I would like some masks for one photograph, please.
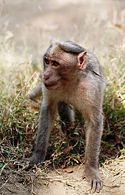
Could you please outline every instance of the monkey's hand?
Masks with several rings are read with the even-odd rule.
[[[45,160],[45,153],[42,154],[42,153],[33,152],[33,153],[29,160],[30,161],[30,165],[37,165],[41,163]]]
[[[87,165],[86,167],[85,165],[85,175],[86,179],[90,182],[91,186],[91,191],[92,193],[96,192],[99,193],[103,186],[103,183],[101,179],[100,178],[99,174],[99,170]]]
[[[25,161],[25,165],[23,169],[27,171],[35,167],[44,161],[45,157],[46,156],[41,154],[41,155],[38,153],[34,152],[30,158],[24,158],[23,160]]]

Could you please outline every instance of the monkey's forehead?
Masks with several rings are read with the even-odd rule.
[[[50,46],[47,50],[45,54],[46,56],[51,57],[57,57],[62,56],[64,52],[58,45],[59,44],[54,44],[50,45]]]
[[[77,55],[73,54],[69,52],[66,52],[60,48],[58,44],[54,44],[50,46],[47,50],[44,56],[45,57],[50,58],[48,59],[60,61],[60,63],[63,62],[70,64],[73,64],[75,59],[77,59]]]

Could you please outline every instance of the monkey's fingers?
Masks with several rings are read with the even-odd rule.
[[[34,161],[34,157],[33,158],[31,157],[30,158],[24,158],[23,161],[24,162],[23,169],[22,170],[29,171],[30,169],[33,169],[36,168],[40,163],[38,163],[38,160],[36,164],[36,161]],[[36,159],[35,159],[36,160]]]
[[[103,186],[103,182],[101,180],[97,179],[93,179],[91,182],[91,192],[94,193],[96,192],[99,193]]]

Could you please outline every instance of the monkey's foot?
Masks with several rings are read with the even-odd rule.
[[[35,165],[36,164],[37,165],[41,163],[45,160],[45,155],[42,155],[44,154],[34,152],[30,158],[29,161],[30,161],[30,165]]]
[[[99,170],[89,166],[88,165],[85,169],[85,175],[86,179],[90,182],[91,186],[91,192],[94,193],[96,192],[99,193],[103,186],[103,183],[99,175]]]

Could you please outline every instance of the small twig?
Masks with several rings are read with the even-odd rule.
[[[112,186],[106,185],[104,184],[105,187],[112,188],[119,188],[121,186],[119,185],[110,185]]]
[[[6,165],[5,163],[1,169],[0,173],[0,177],[1,176],[4,169],[8,164],[7,162]]]
[[[123,173],[120,174],[115,177],[117,178],[113,178],[115,179],[111,181],[114,182],[117,180],[117,179],[122,177],[123,175]]]
[[[7,180],[4,182],[0,188],[0,190],[6,185],[10,178],[10,175]]]
[[[5,136],[2,140],[1,142],[0,140],[0,145],[2,145],[2,144],[6,138]]]
[[[52,182],[55,182],[53,181],[58,182],[65,183],[66,185],[67,181],[67,178],[59,177],[55,178],[51,177],[40,177],[40,179],[45,180]],[[77,182],[81,180],[76,180],[71,179],[72,182],[75,181],[75,182],[78,181]],[[70,179],[68,179],[68,183],[70,180]]]
[[[63,180],[61,179],[65,180],[67,179],[63,179],[63,177],[56,178],[50,177],[42,177],[41,175],[40,179],[50,181],[50,182],[53,181],[51,182],[55,181],[59,181],[59,182]]]
[[[33,176],[30,176],[31,180],[31,191],[32,195],[36,195],[36,193],[34,191],[34,181],[32,177]]]
[[[53,162],[53,167],[56,172],[60,175],[62,174],[55,168],[54,160]]]

